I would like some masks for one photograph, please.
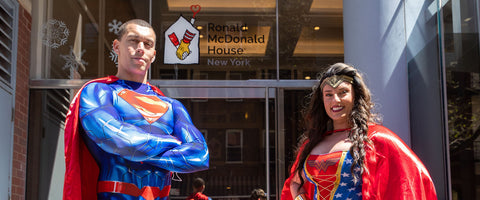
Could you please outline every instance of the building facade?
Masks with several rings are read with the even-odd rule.
[[[365,74],[367,84],[371,88],[376,106],[375,111],[383,115],[383,124],[398,134],[415,152],[425,164],[434,181],[439,199],[480,199],[480,70],[479,1],[439,0],[410,1],[406,0],[383,1],[379,0],[354,1],[320,0],[291,1],[285,0],[250,0],[244,1],[212,0],[0,0],[0,85],[2,136],[0,156],[8,161],[0,165],[0,199],[61,199],[64,165],[63,125],[70,100],[81,85],[90,79],[116,74],[116,56],[111,47],[120,25],[130,19],[139,18],[152,23],[157,35],[157,57],[149,73],[150,83],[156,85],[168,96],[179,99],[190,113],[194,123],[205,136],[211,155],[209,170],[191,174],[178,174],[172,184],[170,199],[184,199],[191,191],[191,181],[196,177],[202,177],[206,182],[206,194],[214,199],[247,199],[254,188],[263,188],[271,199],[279,199],[282,186],[293,160],[298,139],[302,132],[301,111],[315,82],[316,74],[332,63],[343,62],[352,64]],[[186,57],[172,61],[176,44],[170,37],[179,23],[187,24],[191,32],[192,42]],[[174,32],[175,37],[183,39],[185,30]]]

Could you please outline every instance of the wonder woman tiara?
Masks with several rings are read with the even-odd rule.
[[[353,78],[349,76],[345,75],[335,75],[325,78],[323,82],[322,83],[321,82],[320,89],[324,90],[323,89],[326,83],[334,88],[338,87],[342,82],[347,82],[351,84],[353,84]]]

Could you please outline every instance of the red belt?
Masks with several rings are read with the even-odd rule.
[[[140,189],[135,185],[130,183],[121,182],[115,181],[100,181],[99,180],[98,185],[97,193],[106,192],[115,193],[119,193],[133,196],[137,197],[141,196],[147,200],[154,200],[155,198],[162,197],[167,197],[169,193],[171,185],[165,186],[162,190],[158,187],[146,186]]]

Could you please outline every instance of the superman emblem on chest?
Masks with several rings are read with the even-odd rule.
[[[131,90],[124,89],[118,93],[119,98],[120,97],[137,110],[145,119],[150,124],[156,121],[161,117],[168,111],[169,107],[167,103],[163,101],[157,96],[147,95],[141,94]]]

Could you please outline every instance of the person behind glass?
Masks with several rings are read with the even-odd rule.
[[[205,191],[205,181],[201,178],[195,178],[193,182],[193,193],[185,199],[188,200],[211,200],[211,198],[210,198],[204,194],[203,193],[204,189]]]
[[[437,199],[435,189],[429,173],[422,163],[410,148],[392,131],[379,124],[379,118],[371,111],[374,106],[371,100],[371,95],[360,74],[354,67],[343,63],[335,63],[319,76],[319,83],[313,90],[309,104],[303,112],[306,125],[306,129],[299,143],[297,158],[290,171],[291,175],[285,182],[282,193],[282,200],[331,199],[394,199]]]
[[[267,196],[263,189],[258,188],[253,190],[252,190],[250,198],[250,200],[266,200],[267,198]]]
[[[156,35],[151,25],[143,20],[136,19],[125,22],[120,28],[118,38],[113,41],[113,49],[118,56],[118,68],[116,76],[111,76],[93,80],[83,86],[72,101],[65,125],[65,148],[66,170],[64,188],[64,199],[133,199],[162,200],[167,199],[171,185],[172,172],[189,173],[207,169],[209,165],[209,155],[207,146],[202,135],[192,123],[190,116],[185,108],[179,101],[164,96],[160,90],[147,82],[147,73],[156,55],[155,45],[156,41]]]

